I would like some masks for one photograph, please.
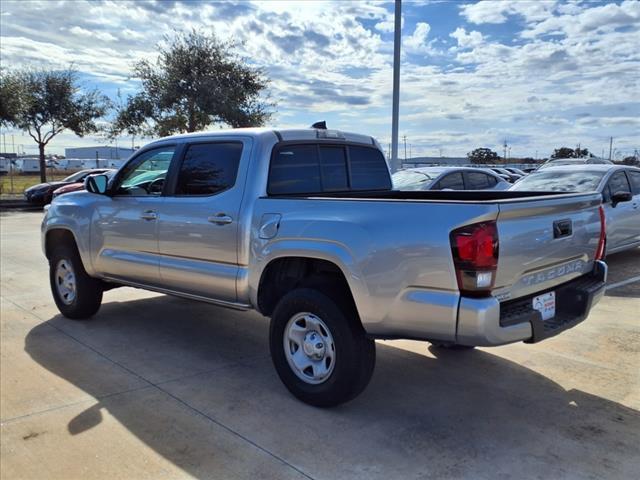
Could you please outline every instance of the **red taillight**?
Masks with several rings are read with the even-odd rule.
[[[599,241],[596,249],[595,256],[595,260],[603,260],[605,252],[606,234],[606,219],[604,210],[602,204],[599,208],[600,226],[600,232]]]
[[[458,284],[461,293],[465,295],[476,296],[489,294],[494,284],[498,258],[498,235],[495,221],[489,221],[462,227],[451,232],[450,239]]]

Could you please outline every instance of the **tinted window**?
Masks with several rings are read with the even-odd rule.
[[[636,171],[627,171],[627,173],[631,182],[633,190],[634,195],[636,195],[640,194],[640,172]]]
[[[619,192],[631,192],[631,190],[626,176],[624,172],[620,171],[612,175],[608,182],[609,190],[612,195]]]
[[[432,182],[432,178],[428,174],[416,171],[408,170],[403,170],[397,172],[392,175],[392,179],[393,187],[398,190],[404,191],[427,190],[429,186]]]
[[[320,176],[320,169],[318,155],[318,149],[316,145],[293,145],[283,147],[276,151],[271,163],[270,170],[268,193],[273,194],[287,194],[310,193],[317,193],[322,191]]]
[[[449,189],[454,190],[464,190],[464,187],[462,173],[456,172],[447,175],[440,180],[434,189],[437,190]]]
[[[490,183],[490,179],[494,178],[483,173],[477,172],[466,172],[466,190],[479,190],[488,189],[496,183]]]
[[[525,177],[510,188],[510,190],[535,191],[585,192],[592,191],[596,191],[599,184],[606,172],[594,171],[566,170],[550,168],[533,173]]]
[[[391,189],[391,181],[389,171],[385,160],[382,154],[378,149],[366,147],[354,146],[349,146],[349,150],[351,174],[351,190],[386,190]]]
[[[227,143],[196,144],[188,146],[178,176],[175,195],[211,195],[227,189],[233,186],[235,182],[242,150],[242,144],[238,142]]]
[[[344,147],[338,147],[329,146],[320,148],[321,180],[323,191],[343,191],[348,190],[348,182],[345,151]]]
[[[164,181],[175,150],[174,146],[168,146],[146,151],[133,159],[124,166],[117,180],[116,195],[142,196],[153,195],[160,195],[164,185]]]

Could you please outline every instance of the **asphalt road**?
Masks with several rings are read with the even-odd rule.
[[[126,288],[108,291],[99,314],[89,322],[74,322],[58,315],[49,293],[46,262],[39,249],[39,223],[43,213],[3,212],[0,216],[1,243],[0,316],[0,475],[3,479],[186,478],[252,479],[256,478],[371,479],[465,478],[476,479],[517,478],[637,478],[640,462],[640,281],[611,288],[586,321],[564,334],[536,345],[519,344],[467,352],[439,352],[424,343],[408,341],[379,342],[376,372],[367,390],[352,403],[330,410],[315,409],[293,399],[279,381],[270,362],[267,343],[268,323],[260,314],[229,311],[208,305]],[[611,285],[640,276],[640,250],[609,257]]]

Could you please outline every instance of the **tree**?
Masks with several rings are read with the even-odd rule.
[[[109,108],[110,101],[96,90],[81,93],[76,72],[70,69],[65,71],[23,70],[7,72],[0,76],[0,124],[26,131],[38,145],[41,182],[46,182],[45,146],[57,135],[67,129],[81,137],[99,130],[96,120],[104,116]]]
[[[497,153],[488,148],[477,148],[471,152],[467,153],[467,157],[471,163],[484,164],[494,164],[498,162],[500,158]]]
[[[590,157],[594,156],[586,148],[582,149],[578,148],[574,149],[567,147],[562,147],[558,149],[555,149],[553,154],[551,155],[551,159],[574,158],[580,158],[589,156]]]
[[[269,82],[262,70],[249,66],[235,54],[235,43],[223,42],[212,33],[208,35],[195,30],[188,33],[178,33],[173,39],[165,37],[165,46],[158,45],[159,55],[155,62],[143,60],[134,65],[134,77],[140,79],[142,88],[140,92],[128,98],[120,108],[112,129],[112,136],[124,131],[130,135],[161,136],[183,132],[192,132],[204,129],[214,123],[222,123],[235,127],[262,126],[271,116],[269,109],[272,105],[261,100],[261,95],[267,87]]]
[[[622,161],[622,164],[632,166],[640,166],[640,159],[636,156],[627,156],[629,157],[625,157]]]

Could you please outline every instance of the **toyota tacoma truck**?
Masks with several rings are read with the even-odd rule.
[[[104,291],[118,286],[131,286],[242,310],[254,309],[270,319],[270,351],[278,376],[294,396],[314,406],[333,406],[356,397],[369,383],[375,364],[375,339],[412,339],[429,341],[437,348],[469,348],[521,342],[536,343],[581,323],[603,294],[607,268],[602,259],[605,236],[600,194],[510,191],[394,191],[389,170],[379,144],[369,136],[319,128],[282,130],[242,129],[173,136],[156,141],[139,150],[110,180],[102,174],[87,178],[87,190],[58,197],[45,214],[42,226],[42,246],[49,263],[52,294],[61,313],[71,319],[86,319],[98,312]]]

